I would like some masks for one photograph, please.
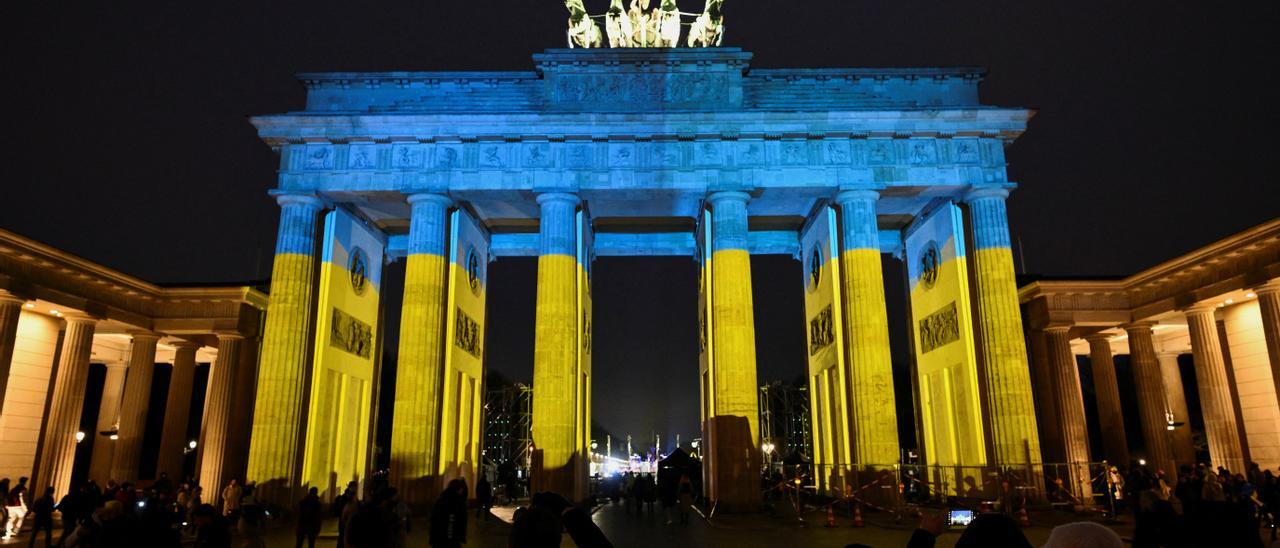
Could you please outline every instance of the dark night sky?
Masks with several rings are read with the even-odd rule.
[[[268,274],[278,209],[265,193],[273,184],[277,158],[256,137],[245,116],[299,109],[304,97],[294,72],[337,70],[529,70],[531,53],[563,44],[564,11],[558,1],[465,0],[454,2],[421,0],[371,3],[311,1],[184,3],[179,2],[43,3],[5,10],[4,23],[7,104],[0,226],[155,282],[214,282],[262,279]],[[823,0],[800,2],[729,0],[727,44],[753,51],[757,67],[985,65],[990,71],[982,90],[986,103],[1040,109],[1027,134],[1008,150],[1011,178],[1023,185],[1010,201],[1011,223],[1029,272],[1060,275],[1106,275],[1131,273],[1273,217],[1280,209],[1266,158],[1272,158],[1277,112],[1274,89],[1264,86],[1273,67],[1279,7],[1273,3],[1092,2],[977,0],[951,2]],[[613,430],[693,429],[696,384],[692,265],[679,260],[602,260],[597,269],[597,403],[597,417]],[[798,300],[799,265],[788,260],[762,257],[755,266],[762,377],[792,377],[804,352]],[[532,346],[533,262],[505,261],[495,265],[494,280],[510,280],[508,287],[494,289],[494,330],[489,341],[493,367],[527,378]],[[650,405],[660,409],[627,419],[617,411]],[[599,12],[605,0],[586,3]],[[685,386],[665,388],[670,377]]]

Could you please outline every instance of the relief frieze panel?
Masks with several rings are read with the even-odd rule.
[[[420,172],[558,170],[663,170],[721,168],[872,168],[871,179],[883,182],[904,181],[909,169],[925,168],[942,170],[969,169],[967,177],[987,181],[1003,177],[1002,166],[988,167],[983,157],[984,138],[875,138],[819,135],[808,138],[751,137],[747,138],[682,140],[646,138],[589,142],[494,140],[329,144],[304,143],[287,146],[284,173],[384,171]]]

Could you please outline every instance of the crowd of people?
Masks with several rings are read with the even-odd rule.
[[[232,480],[220,492],[220,508],[209,504],[195,481],[173,482],[163,474],[144,488],[129,482],[99,485],[92,481],[82,482],[59,499],[51,486],[33,494],[26,478],[0,480],[0,495],[3,499],[4,538],[12,538],[30,524],[29,546],[36,546],[42,536],[46,546],[88,547],[193,545],[198,548],[230,548],[234,530],[241,546],[261,548],[272,513],[257,499],[257,486]],[[1104,518],[1132,515],[1134,525],[1133,546],[1262,546],[1259,529],[1270,525],[1274,541],[1277,511],[1280,507],[1280,477],[1255,465],[1242,474],[1204,466],[1182,466],[1175,478],[1136,463],[1127,468],[1112,468],[1105,477]],[[366,497],[359,496],[359,485],[353,481],[327,507],[313,487],[290,509],[298,547],[314,547],[326,517],[337,518],[339,547],[404,547],[413,531],[410,508],[387,483],[384,475],[370,480]],[[554,493],[536,493],[528,506],[515,511],[509,546],[558,546],[560,530],[567,531],[579,546],[612,546],[592,521],[589,511]],[[673,524],[672,512],[678,509],[680,524],[688,524],[696,490],[688,474],[663,478],[630,472],[601,484],[602,495],[624,504],[627,515],[654,515],[656,502],[662,504],[667,525]],[[453,479],[431,507],[427,534],[431,547],[459,548],[467,542],[470,491],[465,479]],[[1009,510],[980,514],[961,534],[956,546],[1030,546]],[[1097,546],[1111,546],[1113,531],[1084,521],[1055,529],[1047,546],[1077,546],[1072,539],[1099,539]],[[937,515],[926,516],[908,545],[912,548],[929,548],[947,529]],[[488,520],[495,490],[483,474],[476,483],[476,518]],[[61,513],[62,528],[55,541],[55,513]]]
[[[656,504],[661,504],[666,525],[675,524],[674,514],[678,514],[679,525],[688,525],[695,498],[695,487],[688,473],[680,473],[677,480],[675,475],[666,481],[660,481],[651,473],[641,473],[628,471],[618,476],[599,479],[601,495],[616,503],[621,502],[627,514],[638,516],[655,514]]]

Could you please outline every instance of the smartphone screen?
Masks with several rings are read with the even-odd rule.
[[[951,527],[967,527],[973,519],[974,515],[972,510],[962,509],[953,509],[949,511],[948,520],[948,525]]]

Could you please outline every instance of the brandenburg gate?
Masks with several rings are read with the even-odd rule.
[[[734,47],[681,48],[551,49],[533,56],[532,70],[520,72],[410,72],[302,74],[308,97],[301,111],[252,118],[262,139],[279,152],[279,230],[255,403],[247,478],[262,486],[264,498],[288,504],[307,485],[330,493],[370,470],[374,411],[381,345],[381,293],[403,290],[389,479],[410,501],[425,502],[451,477],[471,478],[480,466],[488,265],[505,257],[538,257],[533,411],[534,488],[582,498],[586,491],[593,368],[591,328],[592,308],[592,261],[599,256],[685,256],[700,264],[701,351],[700,380],[707,495],[724,509],[758,501],[759,447],[755,337],[750,262],[752,254],[786,254],[802,260],[804,277],[780,288],[805,301],[816,464],[847,473],[889,468],[900,461],[895,400],[914,400],[925,457],[930,465],[1031,467],[1042,461],[1004,204],[1011,189],[1003,150],[1025,130],[1031,110],[981,105],[977,88],[984,74],[977,68],[769,69],[751,67],[752,55]],[[915,393],[894,393],[881,259],[885,253],[903,258],[909,278]],[[406,260],[404,288],[381,285],[383,264]]]

